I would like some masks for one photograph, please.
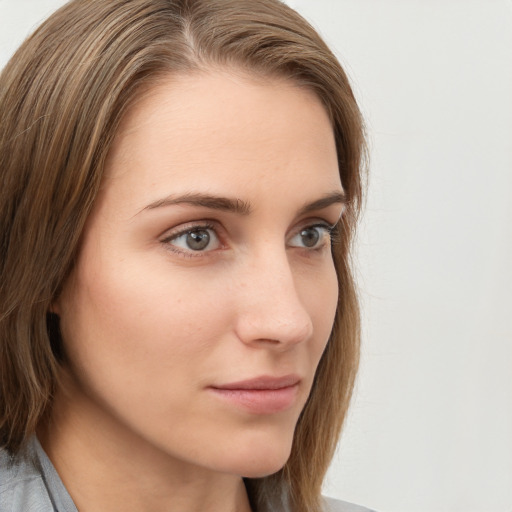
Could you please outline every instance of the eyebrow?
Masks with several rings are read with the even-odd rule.
[[[248,202],[238,198],[231,198],[199,193],[189,193],[179,196],[169,196],[156,201],[145,207],[142,211],[175,205],[179,205],[183,204],[228,212],[246,216],[252,212],[252,207]],[[301,215],[326,208],[334,204],[345,204],[349,201],[346,195],[343,191],[334,191],[319,199],[305,205],[300,209],[298,214]]]
[[[198,193],[188,193],[177,197],[171,196],[158,200],[145,207],[143,210],[150,210],[162,207],[184,204],[235,213],[241,215],[247,215],[251,213],[251,207],[249,203],[237,198],[230,198]]]
[[[307,204],[302,207],[299,211],[299,215],[301,215],[315,211],[324,209],[334,204],[340,204],[344,205],[348,203],[348,198],[346,194],[342,191],[336,191],[326,194],[325,196],[317,200]]]

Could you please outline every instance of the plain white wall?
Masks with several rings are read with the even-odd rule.
[[[349,421],[325,485],[326,494],[365,504],[383,512],[512,512],[512,8],[511,0],[291,0],[287,1],[319,29],[347,69],[367,120],[371,149],[371,170],[367,209],[360,234],[358,268],[364,317],[364,340],[361,370]],[[0,66],[35,25],[63,2],[59,0],[0,0]]]

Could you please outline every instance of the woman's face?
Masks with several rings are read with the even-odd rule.
[[[329,230],[341,216],[343,196],[332,129],[327,114],[315,95],[284,80],[256,80],[230,72],[216,72],[168,78],[137,102],[123,122],[107,163],[105,182],[85,229],[78,261],[54,308],[59,314],[74,396],[69,405],[81,404],[81,425],[96,426],[101,436],[150,448],[181,464],[245,476],[261,476],[277,471],[287,460],[296,423],[309,394],[317,365],[331,332],[338,296],[337,280],[331,254]]]

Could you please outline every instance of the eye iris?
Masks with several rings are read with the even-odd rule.
[[[210,241],[210,235],[207,230],[198,230],[187,233],[186,242],[188,247],[193,250],[200,250],[204,249],[209,245]]]
[[[320,236],[318,229],[314,228],[309,228],[302,230],[300,234],[304,245],[304,246],[309,247],[314,247],[319,242]]]

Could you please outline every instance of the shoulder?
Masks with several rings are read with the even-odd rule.
[[[30,510],[32,512],[53,512],[53,507],[50,500],[40,471],[38,470],[37,465],[33,460],[30,448],[26,453],[15,458],[11,456],[4,450],[0,450],[0,512],[25,512]]]
[[[376,512],[371,510],[364,507],[343,501],[334,499],[332,498],[324,497],[324,511],[327,512]]]

